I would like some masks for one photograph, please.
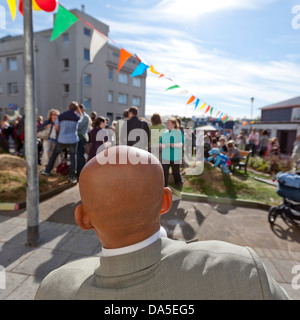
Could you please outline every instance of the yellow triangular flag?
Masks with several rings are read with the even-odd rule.
[[[206,105],[206,103],[204,103],[199,110],[203,109]]]
[[[8,5],[12,16],[13,20],[15,20],[16,12],[17,4],[17,0],[7,0]]]
[[[150,71],[155,74],[159,75],[160,73],[156,71],[155,70],[152,64],[150,67]]]

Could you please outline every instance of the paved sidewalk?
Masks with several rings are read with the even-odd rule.
[[[84,232],[76,224],[74,218],[74,209],[80,201],[78,185],[40,204],[40,228],[41,244],[36,248],[30,248],[25,246],[27,233],[26,211],[13,212],[0,212],[0,265],[5,267],[6,283],[6,290],[0,288],[0,300],[33,299],[40,283],[45,276],[54,269],[68,262],[88,256],[99,256],[101,245],[93,231]],[[166,228],[169,238],[184,240],[219,240],[252,247],[262,259],[272,275],[286,290],[291,298],[300,300],[300,290],[292,289],[291,282],[293,277],[292,270],[293,266],[300,265],[300,229],[288,226],[279,218],[272,229],[269,224],[267,218],[268,212],[261,210],[234,207],[230,206],[189,202],[179,200],[174,196],[172,208],[170,212],[162,216],[161,224]]]

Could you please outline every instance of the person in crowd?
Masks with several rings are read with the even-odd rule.
[[[228,150],[227,147],[226,142],[227,144],[227,140],[225,136],[223,134],[219,139],[219,146],[218,146],[220,150],[221,153],[226,154]]]
[[[177,119],[172,117],[172,118],[168,119],[167,124],[167,130],[162,135],[160,139],[160,146],[162,150],[162,164],[164,172],[165,182],[165,187],[169,186],[168,185],[169,171],[170,167],[172,168],[172,172],[176,186],[181,189],[183,185],[182,177],[180,171],[180,166],[182,163],[182,151],[184,144],[184,136],[178,125]]]
[[[76,174],[76,170],[77,162],[76,158],[77,154],[77,145],[79,141],[78,132],[78,125],[81,120],[81,113],[79,105],[75,100],[69,106],[67,111],[60,114],[57,119],[55,125],[55,129],[59,132],[56,145],[47,165],[45,169],[40,172],[44,175],[49,176],[52,169],[53,169],[56,159],[60,153],[62,151],[67,148],[69,152],[70,156],[70,162],[71,162],[69,170],[69,182],[73,183],[77,183]]]
[[[53,152],[55,145],[57,141],[57,132],[55,129],[55,123],[60,113],[59,111],[55,109],[51,109],[48,113],[47,118],[38,128],[38,132],[48,131],[47,132],[46,136],[44,136],[42,140],[43,142],[43,149],[41,159],[41,164],[44,168],[46,167]],[[59,154],[54,164],[54,168],[56,168],[59,164],[61,160]]]
[[[101,257],[90,257],[73,261],[54,270],[43,279],[35,296],[35,300],[168,300],[172,301],[211,300],[289,300],[288,296],[284,290],[271,275],[253,248],[239,246],[226,242],[212,240],[187,243],[183,241],[170,239],[161,233],[160,217],[172,208],[172,191],[164,186],[164,176],[160,162],[155,156],[143,150],[125,146],[116,146],[103,151],[90,161],[83,169],[79,181],[81,203],[75,209],[75,220],[81,229],[94,231],[102,245]],[[137,164],[130,164],[129,155],[138,154],[142,161]],[[108,160],[101,162],[101,157]]]
[[[204,158],[208,158],[209,156],[208,152],[212,149],[211,148],[210,137],[207,135],[205,135],[204,138]]]
[[[124,123],[124,122],[128,120],[128,109],[125,109],[123,113],[123,119],[118,120],[116,125],[115,128],[115,145],[118,145],[123,143],[121,142],[120,144],[120,137],[121,129]]]
[[[222,171],[226,174],[229,174],[230,172],[230,167],[231,163],[227,156],[224,154],[220,152],[219,148],[213,148],[207,153],[209,153],[209,157],[205,159],[205,161],[215,168],[216,167],[220,167]]]
[[[293,150],[291,158],[293,161],[293,166],[295,171],[297,170],[298,166],[300,163],[300,134],[299,134],[296,139],[296,140],[293,145]]]
[[[248,138],[249,144],[250,149],[252,149],[252,156],[255,156],[258,150],[260,138],[259,134],[256,129],[257,128],[253,128],[251,133]]]
[[[91,119],[90,130],[94,129],[93,128],[93,123],[97,117],[97,112],[93,111],[92,113],[91,111],[90,118]]]
[[[269,140],[269,134],[267,130],[263,130],[260,139],[260,145],[259,156],[265,158],[267,153],[268,146]]]
[[[132,146],[136,146],[138,145],[140,149],[148,150],[149,148],[150,131],[147,122],[143,121],[138,118],[138,108],[135,106],[131,106],[128,111],[128,115],[127,126],[123,125],[121,129],[121,144],[124,145]],[[132,132],[133,138],[130,137],[130,133],[136,129],[142,129],[139,133],[137,132]]]
[[[269,156],[280,156],[280,145],[277,137],[272,137],[274,138],[270,139],[270,147]]]
[[[213,137],[211,143],[211,147],[214,148],[218,148],[219,146],[218,141],[216,137]]]
[[[105,118],[105,129],[109,129],[110,119],[109,118]]]
[[[89,133],[89,142],[91,145],[89,149],[89,153],[88,160],[89,161],[97,155],[97,153],[101,152],[103,149],[108,148],[111,144],[109,138],[109,134],[107,130],[105,129],[106,127],[106,119],[103,117],[97,117],[94,122],[94,128]]]
[[[154,113],[151,118],[150,121],[151,121],[151,125],[149,126],[150,132],[150,150],[152,154],[156,155],[160,160],[161,158],[161,150],[159,146],[159,140],[162,134],[165,129],[165,125],[163,124],[161,116],[157,113]]]
[[[41,126],[42,124],[43,126],[43,120],[44,122],[43,116],[39,115],[37,118],[37,127]]]
[[[79,139],[77,151],[77,176],[79,177],[80,173],[86,162],[85,156],[86,150],[86,145],[89,140],[88,133],[89,133],[90,125],[91,120],[89,116],[85,111],[85,108],[83,104],[80,104],[79,106],[82,116],[82,120],[79,122],[78,127],[78,135]]]
[[[240,150],[235,146],[235,144],[234,140],[230,140],[227,144],[227,148],[228,148],[227,154],[226,154],[228,159],[229,159],[231,163],[231,167],[235,165],[238,165],[242,158]]]
[[[8,115],[4,115],[1,122],[0,123],[0,148],[5,152],[9,152],[9,138],[12,134],[12,128],[9,121],[9,117]]]
[[[241,131],[237,138],[236,144],[240,151],[241,150],[245,150],[247,144],[247,140],[245,135],[244,132],[245,131]]]

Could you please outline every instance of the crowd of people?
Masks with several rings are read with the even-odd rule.
[[[184,147],[194,155],[200,146],[197,140],[197,130],[185,127],[193,130],[185,130],[179,117],[169,117],[165,126],[159,113],[152,114],[149,124],[145,119],[138,116],[138,108],[134,106],[124,111],[122,120],[114,121],[111,124],[109,119],[98,115],[95,111],[88,115],[83,105],[73,101],[65,112],[60,113],[57,109],[51,109],[48,113],[46,120],[39,116],[36,123],[38,139],[37,143],[39,164],[43,166],[42,174],[49,176],[51,171],[56,168],[67,167],[70,182],[76,182],[85,163],[95,157],[100,151],[113,145],[120,145],[137,146],[154,154],[160,161],[163,167],[166,187],[168,182],[170,166],[177,187],[181,188],[183,183],[180,170],[183,160]],[[247,137],[243,130],[236,136],[228,134],[219,136],[219,132],[208,132],[204,137],[204,159],[214,167],[219,167],[226,173],[230,173],[233,166],[238,165],[242,158],[241,151],[249,151],[254,156],[269,158],[280,155],[280,147],[277,137],[270,138],[267,129],[259,133],[255,127]],[[14,142],[15,154],[20,155],[25,155],[25,144],[24,125],[25,117],[19,116],[10,124],[9,117],[5,115],[0,124],[1,135],[0,146],[4,151],[9,151],[9,137],[11,136]],[[300,161],[300,134],[295,142],[292,157],[296,169]],[[142,129],[145,134],[136,137],[133,133],[135,129]],[[122,126],[122,121],[126,121],[126,126]]]

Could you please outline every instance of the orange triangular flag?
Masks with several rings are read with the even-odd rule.
[[[132,55],[132,54],[123,49],[120,50],[119,64],[118,69],[118,74],[119,72],[126,62]]]
[[[192,103],[195,99],[195,96],[191,96],[191,97],[187,103],[188,104]]]

